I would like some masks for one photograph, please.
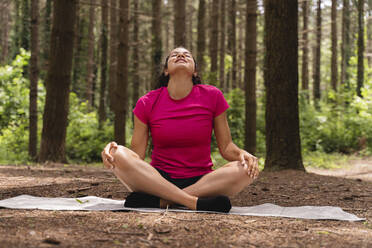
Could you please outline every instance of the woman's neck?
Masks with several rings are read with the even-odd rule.
[[[182,74],[178,74],[176,75],[172,75],[172,76],[169,81],[168,84],[167,88],[170,96],[175,100],[184,98],[185,97],[190,93],[193,87],[193,83],[191,77],[190,79],[190,75]]]

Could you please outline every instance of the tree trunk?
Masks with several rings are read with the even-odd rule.
[[[187,28],[188,34],[186,38],[187,46],[188,50],[192,52],[193,52],[193,29],[194,11],[196,10],[194,10],[192,1],[187,1],[186,11],[187,21]]]
[[[109,102],[110,110],[114,112],[115,108],[114,109],[115,101],[115,91],[117,79],[117,62],[118,40],[118,30],[117,6],[118,8],[117,0],[111,0],[110,3],[110,57],[109,80]]]
[[[76,0],[54,0],[53,9],[53,24],[51,37],[50,58],[50,65],[47,77],[46,96],[43,119],[43,125],[41,145],[39,157],[39,161],[43,162],[45,161],[66,162],[65,151],[65,142],[67,123],[67,119],[69,107],[69,89],[71,81],[71,73],[73,49],[74,31]]]
[[[164,49],[167,53],[170,49],[170,22],[172,22],[171,17],[170,19],[172,7],[171,9],[170,5],[170,1],[168,1],[166,5],[164,7],[164,16],[166,16],[166,18],[164,18],[164,29],[165,27],[164,39],[165,47]]]
[[[128,98],[127,94],[128,84],[128,48],[129,50],[128,41],[128,35],[129,31],[128,27],[129,17],[129,5],[128,0],[120,0],[119,25],[119,34],[118,57],[118,68],[121,68],[117,72],[117,81],[115,93],[116,94],[115,107],[114,134],[116,142],[121,145],[125,145],[126,135],[125,137],[126,123],[126,117],[128,106]]]
[[[106,119],[106,109],[105,105],[106,93],[105,95],[106,90],[107,68],[107,58],[108,40],[107,36],[108,32],[108,5],[107,0],[102,0],[101,4],[102,6],[101,15],[102,21],[101,26],[102,24],[101,37],[101,76],[100,93],[99,108],[98,112],[99,116],[99,123],[102,124]]]
[[[81,49],[82,37],[82,31],[80,31],[83,22],[83,18],[80,18],[80,12],[82,5],[79,0],[77,0],[76,7],[75,31],[74,48],[73,62],[72,83],[72,92],[76,93],[79,97],[81,96],[79,90],[79,76],[81,72],[80,61],[81,52],[82,48]]]
[[[217,0],[213,0],[212,3],[212,12],[210,16],[210,19],[211,33],[209,45],[210,49],[211,67],[211,72],[212,76],[210,80],[212,84],[216,84],[217,77],[218,61],[218,21],[219,17],[218,13],[219,5],[219,1]]]
[[[332,46],[331,51],[332,49],[331,64],[331,80],[332,90],[337,91],[338,70],[337,69],[337,0],[332,0],[332,5],[331,18],[332,22],[331,27]]]
[[[204,71],[204,53],[206,45],[205,28],[205,22],[206,8],[206,4],[205,0],[199,0],[198,21],[198,28],[197,49],[197,53],[198,73],[201,77],[202,76]]]
[[[88,52],[87,65],[86,86],[86,100],[88,100],[89,105],[93,107],[93,91],[94,69],[94,36],[95,14],[95,2],[94,0],[90,0],[89,13],[89,18],[88,39]]]
[[[30,13],[30,4],[29,0],[23,0],[22,3],[22,28],[21,45],[25,50],[29,50],[30,38],[30,19],[29,21]]]
[[[362,98],[361,89],[363,88],[364,78],[364,66],[363,62],[364,58],[364,0],[358,0],[358,50],[357,79],[357,86],[356,91],[358,96]]]
[[[175,18],[174,25],[174,42],[175,47],[182,46],[186,46],[186,13],[185,15],[186,7],[186,1],[182,0],[174,0],[174,20]]]
[[[6,64],[8,60],[9,49],[8,42],[9,37],[10,13],[10,1],[7,1],[3,4],[5,5],[3,9],[2,10],[2,25],[5,25],[3,26],[2,35],[2,46],[1,51],[2,53],[0,63]]]
[[[152,16],[153,14],[152,23],[152,89],[155,89],[157,82],[158,77],[161,69],[162,47],[162,28],[161,30],[162,25],[161,21],[162,13],[162,0],[155,0],[153,1],[152,2]],[[177,28],[174,28],[177,30],[178,26]]]
[[[42,68],[41,72],[46,71],[44,72],[48,71],[49,59],[50,39],[51,22],[52,6],[52,0],[46,0],[45,7],[43,29],[43,33],[42,54],[42,64],[41,62]],[[44,79],[46,75],[42,73],[41,74],[40,76]]]
[[[138,12],[139,10],[138,1],[133,1],[134,6],[133,15],[133,43],[135,44],[133,47],[133,85],[132,104],[132,108],[133,110],[139,97],[139,87],[140,83],[139,66],[139,37],[139,32],[140,26],[138,22],[139,20],[139,16]],[[159,63],[160,65],[160,60]]]
[[[238,43],[237,54],[237,62],[238,60],[237,67],[237,79],[236,77],[238,87],[242,89],[245,89],[245,84],[242,79],[244,71],[242,70],[243,64],[244,62],[245,64],[245,54],[244,45],[245,41],[243,37],[244,36],[245,24],[246,20],[243,18],[243,8],[239,8],[241,9],[239,10],[242,15],[238,24],[237,45]]]
[[[317,5],[317,9],[316,30],[316,42],[314,58],[313,80],[313,93],[314,103],[317,108],[318,108],[318,100],[319,102],[321,96],[320,87],[320,70],[321,50],[321,0],[318,0]]]
[[[38,118],[37,113],[37,86],[39,70],[38,65],[39,41],[38,42],[39,37],[38,33],[39,23],[39,0],[31,0],[31,47],[30,70],[30,91],[29,95],[30,99],[29,108],[29,155],[33,161],[35,160],[37,155],[37,122]]]
[[[302,75],[301,73],[302,79],[302,89],[306,91],[309,89],[309,80],[308,59],[308,11],[309,7],[308,1],[304,1],[302,2],[303,20],[303,27],[302,38],[303,42],[302,53]],[[307,94],[307,98],[309,97]]]
[[[288,169],[292,169],[305,170],[302,162],[299,129],[298,90],[298,7],[297,0],[266,0],[264,5],[265,9],[265,42],[266,50],[264,75],[266,88],[266,153],[265,170]]]
[[[349,60],[351,56],[350,32],[350,11],[349,0],[343,0],[342,19],[342,34],[341,55],[341,77],[340,75],[341,80],[341,84],[345,84],[347,88],[348,86],[349,88],[349,75],[348,70],[349,64]]]
[[[257,107],[256,94],[256,67],[257,45],[257,0],[248,0],[246,7],[246,20],[245,55],[245,62],[244,81],[246,82],[245,93],[245,105],[246,109],[245,118],[245,150],[252,154],[256,154],[256,111]]]
[[[224,77],[225,79],[225,42],[226,38],[225,32],[226,28],[225,26],[226,24],[225,19],[226,1],[224,0],[220,0],[220,38],[219,53],[220,51],[219,60],[219,87],[225,91],[226,92],[225,82]]]
[[[367,28],[366,26],[367,32],[367,55],[368,65],[371,69],[372,67],[372,0],[369,0],[368,4],[369,12],[368,12],[369,14],[367,20]],[[368,77],[371,78],[371,71]]]
[[[13,24],[14,29],[13,33],[12,42],[13,43],[11,47],[12,49],[12,58],[13,58],[19,53],[19,49],[21,46],[21,41],[22,27],[22,23],[21,4],[21,0],[14,0],[14,10],[15,14],[14,21],[14,26]]]
[[[228,37],[229,37],[228,42],[228,46],[230,53],[232,57],[231,79],[231,86],[233,89],[237,88],[236,73],[237,64],[236,51],[236,2],[235,0],[231,0],[230,2],[229,11],[229,21],[230,25]]]

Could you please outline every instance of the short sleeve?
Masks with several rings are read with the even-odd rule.
[[[147,112],[145,106],[146,108],[146,105],[142,96],[137,102],[135,107],[133,111],[133,112],[143,123],[148,124],[148,118],[146,112]]]
[[[226,100],[221,90],[217,89],[216,94],[216,106],[214,114],[214,118],[215,117],[219,115],[225,111],[229,108],[229,105]]]

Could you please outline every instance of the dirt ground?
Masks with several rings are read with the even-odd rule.
[[[353,161],[349,168],[329,171],[308,168],[308,173],[293,171],[271,172],[262,172],[258,180],[231,200],[234,206],[247,206],[265,203],[273,203],[284,206],[319,205],[334,205],[368,220],[363,222],[328,221],[310,220],[270,217],[231,216],[213,214],[169,213],[164,214],[154,213],[120,212],[53,211],[0,209],[0,247],[372,247],[372,158]],[[53,197],[78,197],[90,195],[116,199],[124,199],[128,193],[118,180],[108,171],[102,168],[73,165],[50,164],[41,166],[0,165],[0,200],[22,194]]]

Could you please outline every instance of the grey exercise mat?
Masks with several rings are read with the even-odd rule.
[[[42,197],[36,197],[28,195],[22,195],[8,199],[0,200],[0,207],[16,209],[30,209],[53,210],[69,210],[92,211],[113,211],[126,210],[146,212],[164,212],[166,209],[132,208],[127,208],[123,206],[125,200],[115,200],[91,196],[76,198],[62,198],[58,197],[54,198]],[[290,207],[283,207],[268,203],[247,207],[232,207],[231,211],[227,214],[254,216],[265,216],[282,217],[308,219],[328,220],[361,221],[365,219],[346,212],[339,207],[325,206],[312,206]],[[192,210],[182,209],[169,209],[166,211],[179,212],[197,212]]]

